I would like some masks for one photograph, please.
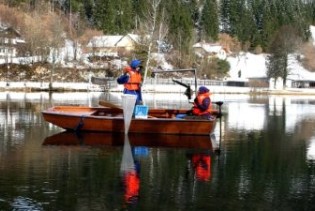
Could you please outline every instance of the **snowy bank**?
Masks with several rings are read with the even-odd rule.
[[[243,87],[227,86],[205,86],[214,94],[264,94],[287,95],[315,95],[315,89],[310,89],[288,88],[284,90],[264,88]],[[49,82],[0,82],[0,91],[49,91]],[[64,91],[91,92],[95,92],[105,91],[100,87],[92,84],[86,83],[67,83],[53,82],[52,87],[53,91]],[[142,93],[185,93],[186,89],[184,86],[175,85],[155,84],[157,85],[144,85],[142,88]],[[106,91],[114,93],[123,91],[123,85],[118,85],[113,87]],[[194,90],[193,86],[191,90]]]

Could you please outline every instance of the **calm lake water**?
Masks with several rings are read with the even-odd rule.
[[[210,137],[146,136],[141,135],[117,136],[112,135],[64,133],[61,129],[44,122],[41,114],[42,110],[55,105],[83,105],[98,106],[99,98],[115,103],[120,103],[120,94],[88,93],[25,93],[2,92],[0,96],[0,176],[0,210],[62,210],[66,211],[79,210],[231,210],[315,210],[315,97],[307,96],[261,96],[251,97],[247,95],[214,95],[212,100],[223,100],[223,118],[218,123],[211,141],[221,148],[219,153],[212,150]],[[151,95],[144,95],[145,103],[152,107],[188,108],[190,105],[184,95],[177,94]],[[176,148],[173,143],[179,143]]]

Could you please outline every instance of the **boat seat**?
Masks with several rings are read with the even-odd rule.
[[[123,115],[121,111],[120,113],[118,110],[113,111],[115,110],[98,110],[96,111],[90,115],[97,116],[103,116],[114,117],[121,116]]]

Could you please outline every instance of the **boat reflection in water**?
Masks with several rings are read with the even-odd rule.
[[[134,154],[132,148],[130,144],[128,135],[125,135],[124,140],[123,152],[120,170],[124,187],[124,199],[125,203],[129,204],[133,204],[137,203],[139,195],[140,183],[140,162],[134,159]]]
[[[209,136],[201,136],[181,135],[145,134],[135,134],[131,133],[127,135],[131,146],[159,147],[177,148],[181,148],[198,149],[210,151],[214,150]],[[86,132],[78,133],[69,131],[65,131],[45,138],[43,145],[76,145],[99,146],[124,146],[125,136],[123,133],[98,133]]]
[[[208,136],[192,136],[184,135],[180,136],[176,135],[142,134],[135,134],[131,133],[126,135],[121,133],[90,133],[92,132],[77,133],[69,131],[65,131],[45,138],[43,145],[51,145],[70,146],[75,145],[95,147],[114,146],[123,146],[122,158],[120,166],[120,172],[121,178],[124,188],[124,200],[125,204],[134,204],[138,202],[141,181],[140,174],[141,165],[139,157],[144,157],[148,156],[150,152],[150,148],[178,148],[187,149],[186,157],[189,164],[189,168],[192,170],[194,179],[198,181],[205,182],[209,181],[211,177],[211,157],[216,149],[212,143],[215,139],[214,135]]]

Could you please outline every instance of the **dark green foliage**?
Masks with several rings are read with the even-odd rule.
[[[299,32],[303,40],[308,40],[310,35],[309,24],[315,24],[315,1],[294,0],[200,0],[162,0],[160,9],[165,11],[167,19],[163,20],[168,29],[168,34],[166,38],[175,49],[187,54],[192,43],[202,39],[210,41],[217,41],[219,32],[226,33],[233,37],[237,38],[242,44],[250,43],[250,50],[254,50],[256,46],[261,46],[266,52],[274,36],[281,27],[285,25],[293,25]],[[32,10],[37,9],[36,5],[43,2],[48,2],[52,4],[57,8],[67,15],[71,12],[74,15],[78,14],[81,19],[88,22],[90,27],[101,30],[106,34],[123,34],[135,32],[146,22],[148,9],[153,0],[66,0],[62,1],[42,0],[4,0],[5,4],[13,7],[16,6],[25,5]],[[194,36],[198,34],[198,38]]]
[[[285,72],[286,72],[287,64],[287,56],[289,55],[281,54],[270,54],[267,58],[266,62],[267,70],[267,77],[270,78],[275,78],[282,77]]]
[[[199,61],[200,63],[198,64],[199,68],[198,67],[199,72],[198,73],[198,77],[202,78],[213,79],[221,79],[225,77],[229,71],[230,69],[230,65],[228,61],[219,59],[217,58],[212,58],[209,60],[203,60]]]
[[[270,57],[269,55],[266,62],[267,68],[267,75],[270,79],[271,77],[276,78],[280,77],[283,79],[283,83],[285,86],[287,77],[290,73],[290,70],[288,68],[288,62],[289,54],[293,53],[300,45],[304,36],[298,31],[297,27],[291,26],[292,25],[287,25],[281,27],[275,35],[270,46]]]
[[[93,13],[94,15],[94,23],[98,29],[102,30],[107,34],[125,34],[129,32],[132,28],[133,20],[132,5],[130,0],[122,0],[110,1],[96,0]]]
[[[218,73],[223,76],[224,76],[228,73],[230,69],[230,65],[229,62],[228,62],[225,60],[218,59],[217,63],[218,65]]]
[[[201,20],[201,28],[204,33],[206,37],[206,40],[215,41],[218,39],[219,26],[218,15],[218,7],[216,2],[218,2],[215,0],[206,0],[202,11]]]
[[[179,1],[169,1],[166,8],[169,15],[169,34],[170,32],[169,38],[175,48],[182,52],[188,52],[188,51],[190,47],[194,26],[191,17],[190,9],[188,4],[185,4]]]
[[[308,4],[312,5],[312,3],[303,2],[298,0],[280,0],[276,1],[270,0],[222,0],[220,5],[221,13],[221,31],[236,37],[243,43],[248,41],[251,43],[251,47],[254,48],[259,45],[263,47],[265,51],[271,41],[272,37],[281,26],[286,25],[294,25],[303,36],[303,40],[307,40],[310,34],[308,28],[311,23],[311,17],[314,12],[310,9],[305,8],[309,8]]]
[[[229,11],[229,0],[221,0],[220,3],[220,8],[221,12],[220,15],[221,23],[222,29],[221,27],[221,32],[229,34],[231,33],[230,28]]]

